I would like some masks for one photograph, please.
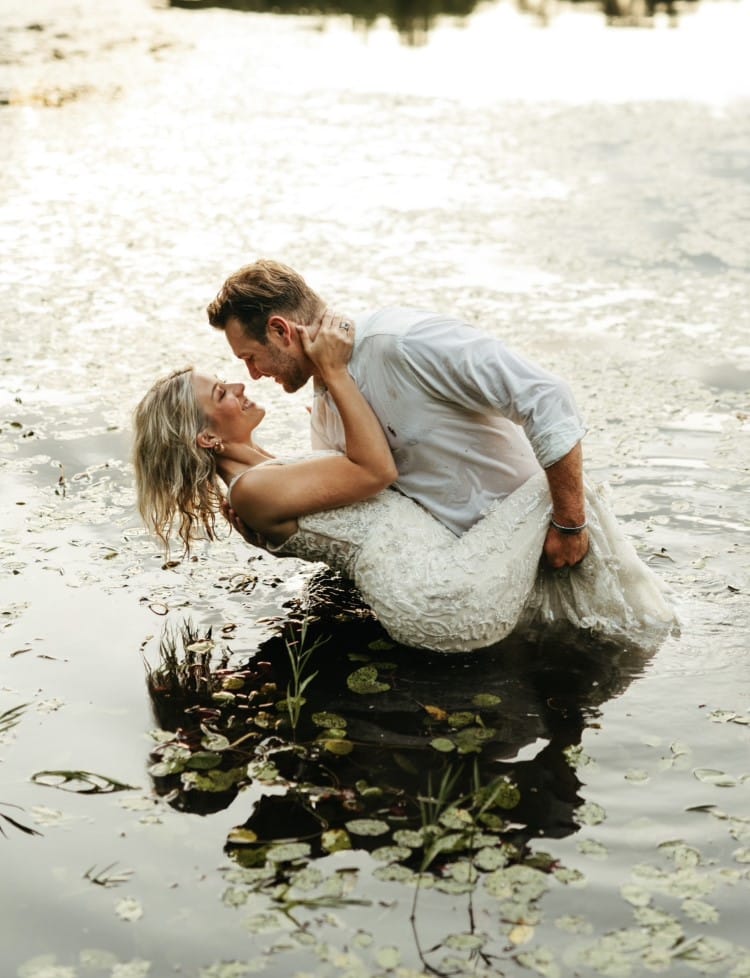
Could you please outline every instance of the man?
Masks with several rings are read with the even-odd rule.
[[[396,487],[416,500],[459,535],[476,522],[493,499],[505,497],[541,468],[546,472],[552,500],[552,517],[543,552],[552,568],[579,564],[588,550],[580,441],[586,431],[567,384],[507,349],[501,342],[458,320],[412,308],[390,307],[365,314],[340,328],[357,328],[349,370],[379,419],[389,441],[399,473]],[[207,310],[211,326],[223,330],[234,354],[245,363],[251,378],[271,377],[292,393],[314,378],[315,395],[311,419],[313,448],[344,449],[343,430],[338,413],[303,349],[296,329],[300,324],[313,331],[327,305],[294,270],[278,262],[262,260],[244,267],[228,278]]]

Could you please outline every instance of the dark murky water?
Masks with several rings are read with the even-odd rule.
[[[2,223],[0,399],[2,616],[0,624],[0,840],[3,874],[0,943],[3,973],[28,978],[287,975],[691,975],[750,976],[746,921],[750,861],[748,488],[750,482],[749,123],[745,40],[749,5],[716,3],[625,13],[649,29],[607,27],[604,11],[477,5],[459,22],[441,12],[397,28],[374,13],[300,16],[82,3],[5,4],[1,60]],[[642,554],[674,588],[684,628],[648,661],[585,643],[508,644],[490,653],[447,661],[391,646],[346,588],[293,561],[274,561],[231,540],[169,567],[137,523],[127,459],[130,410],[154,375],[189,360],[230,376],[236,369],[201,311],[229,270],[258,255],[277,256],[300,268],[325,296],[347,308],[400,300],[454,309],[571,379],[591,427],[585,444],[590,473],[611,482],[615,506]],[[310,661],[316,672],[294,734],[282,701],[291,678],[283,635],[307,613],[327,642]],[[269,384],[267,444],[301,450],[306,444],[306,393],[285,399]],[[173,672],[158,673],[164,635],[174,638]],[[80,772],[60,789],[50,771]]]

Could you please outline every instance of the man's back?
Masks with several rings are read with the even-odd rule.
[[[418,309],[392,307],[361,315],[356,321],[357,339],[349,369],[382,423],[399,469],[398,488],[424,506],[459,535],[477,520],[492,499],[507,496],[540,468],[524,428],[529,432],[544,465],[553,463],[579,441],[585,431],[566,384],[508,350],[501,342],[457,320]],[[324,392],[319,392],[312,412],[313,447],[344,449],[343,432],[335,407]]]

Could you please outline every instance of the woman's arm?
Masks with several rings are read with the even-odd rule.
[[[379,422],[346,368],[352,349],[352,326],[347,330],[341,329],[342,320],[327,313],[315,339],[311,340],[305,330],[299,330],[304,351],[314,363],[318,374],[327,387],[340,413],[346,434],[346,455],[317,457],[279,465],[266,465],[251,469],[236,483],[232,493],[233,508],[244,523],[273,542],[279,542],[295,532],[297,517],[338,507],[370,497],[390,485],[397,478],[397,470],[389,447]]]

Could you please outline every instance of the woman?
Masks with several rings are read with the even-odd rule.
[[[245,397],[243,383],[226,384],[186,367],[157,382],[136,409],[134,460],[140,513],[166,546],[174,526],[187,549],[201,532],[214,539],[215,517],[225,500],[219,480],[227,486],[227,502],[241,523],[259,536],[270,553],[323,562],[352,579],[389,634],[402,644],[442,651],[467,651],[496,643],[518,628],[533,630],[559,623],[592,631],[601,637],[653,647],[674,623],[674,616],[663,595],[663,586],[639,558],[618,527],[599,490],[586,489],[591,550],[579,567],[554,572],[539,562],[552,510],[544,473],[534,476],[507,498],[496,502],[481,521],[459,538],[413,501],[388,488],[398,474],[380,425],[346,369],[353,341],[351,327],[329,314],[314,340],[301,328],[299,338],[338,407],[346,434],[347,455],[320,453],[298,458],[276,458],[255,443],[253,434],[266,412]]]

